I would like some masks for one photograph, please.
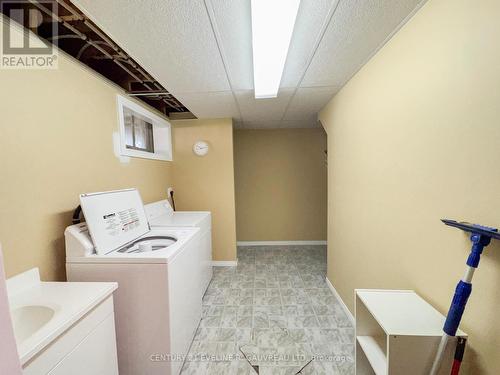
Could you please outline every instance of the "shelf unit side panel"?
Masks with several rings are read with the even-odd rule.
[[[434,358],[440,341],[440,337],[432,336],[396,336],[390,335],[388,338],[388,373],[391,375],[428,375],[431,369]],[[442,365],[438,374],[441,375],[450,375],[452,363],[457,340],[456,338],[451,338],[446,349]]]

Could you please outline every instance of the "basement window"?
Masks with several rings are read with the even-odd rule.
[[[171,128],[170,123],[164,119],[156,115],[142,106],[130,100],[123,96],[117,96],[120,136],[120,152],[122,156],[127,156],[159,160],[172,161]]]
[[[124,114],[125,140],[125,148],[130,149],[154,153],[153,125],[149,119],[137,113],[130,109],[125,107],[123,110]]]

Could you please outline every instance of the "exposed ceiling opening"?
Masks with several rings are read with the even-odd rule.
[[[10,12],[11,7],[22,8],[24,16],[38,14],[40,25],[30,29],[48,42],[52,43],[59,48],[126,90],[130,96],[134,96],[168,116],[174,118],[190,118],[194,117],[185,106],[170,93],[128,54],[82,12],[68,0],[48,0],[41,1],[33,0],[29,2],[2,2],[2,11],[7,17],[14,13]],[[37,11],[29,13],[29,9]]]

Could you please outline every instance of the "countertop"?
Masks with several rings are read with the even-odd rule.
[[[46,306],[52,308],[55,312],[51,319],[33,334],[21,342],[17,342],[17,346],[20,360],[23,365],[79,320],[113,293],[118,288],[118,284],[111,282],[41,282],[39,272],[36,268],[7,280],[7,286],[11,311],[24,306]]]

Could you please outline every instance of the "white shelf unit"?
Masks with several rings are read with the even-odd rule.
[[[441,338],[445,317],[412,290],[386,290],[356,289],[355,294],[355,312],[356,328],[355,333],[356,343],[355,347],[356,375],[428,375]],[[450,373],[457,340],[453,338],[448,344],[443,362],[439,374],[446,375]],[[468,338],[465,333],[459,329],[457,336]]]

